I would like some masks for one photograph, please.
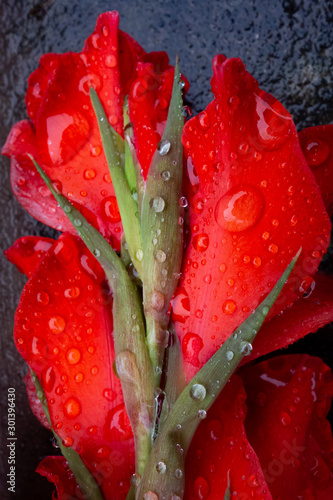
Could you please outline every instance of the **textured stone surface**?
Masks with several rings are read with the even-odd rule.
[[[322,0],[315,2],[308,0],[213,0],[207,3],[190,0],[125,0],[106,1],[68,0],[2,0],[0,8],[1,29],[0,40],[0,114],[1,118],[0,143],[3,144],[12,124],[25,116],[24,97],[28,75],[37,67],[39,57],[46,52],[61,52],[81,49],[85,38],[92,32],[98,13],[116,8],[121,14],[121,27],[141,43],[146,50],[167,50],[172,61],[179,53],[182,70],[192,84],[187,100],[197,113],[210,101],[211,60],[216,53],[223,52],[229,57],[240,56],[264,89],[274,94],[291,112],[298,128],[333,121],[333,29],[333,0]],[[10,385],[17,390],[17,494],[10,497],[3,479],[7,473],[6,451],[1,450],[4,468],[1,472],[3,492],[1,498],[29,499],[40,500],[52,497],[46,480],[33,473],[40,459],[51,451],[49,434],[37,424],[29,409],[22,382],[26,370],[14,348],[12,341],[13,316],[25,279],[1,257],[1,272],[2,298],[0,303],[2,327],[1,343],[2,353],[2,384],[5,392]],[[52,231],[33,220],[16,202],[9,189],[9,171],[7,159],[1,159],[2,166],[0,208],[0,217],[2,229],[1,246],[5,249],[20,236],[30,234],[55,235]],[[318,335],[313,335],[289,349],[319,355],[332,366],[332,329],[328,327]],[[4,396],[1,400],[1,415],[5,415]],[[332,264],[327,258],[324,267],[333,270]]]

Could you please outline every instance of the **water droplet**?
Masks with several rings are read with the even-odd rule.
[[[154,310],[159,311],[163,310],[165,302],[165,297],[163,293],[155,290],[152,295],[151,302],[151,306]]]
[[[207,130],[210,126],[210,122],[208,114],[206,111],[203,111],[197,115],[197,118],[201,127],[203,130]]]
[[[236,305],[234,301],[232,300],[228,300],[226,301],[225,301],[222,307],[222,311],[226,314],[232,314],[234,313],[236,309]]]
[[[262,311],[262,313],[265,317],[269,312],[269,307],[267,306],[263,306]]]
[[[63,209],[65,213],[70,213],[72,211],[72,207],[69,205],[64,205]]]
[[[71,437],[68,436],[66,437],[62,440],[62,444],[66,447],[71,447],[73,445],[74,441]]]
[[[183,471],[180,469],[176,469],[175,472],[175,477],[178,479],[182,478],[183,474]]]
[[[205,399],[206,395],[206,389],[203,385],[199,384],[195,384],[191,387],[190,392],[190,397],[195,400],[201,401]]]
[[[108,400],[112,402],[117,397],[117,393],[115,392],[111,389],[104,389],[103,393],[103,397],[104,397]]]
[[[194,236],[192,242],[193,247],[199,252],[203,252],[206,251],[209,245],[209,238],[208,234],[204,233],[202,233]]]
[[[249,355],[252,351],[253,348],[251,343],[244,341],[240,343],[240,350],[241,354],[245,355],[245,356]]]
[[[79,362],[81,358],[81,354],[79,350],[75,348],[72,348],[68,350],[66,354],[66,358],[68,362],[68,363],[73,365],[79,363]]]
[[[251,186],[245,184],[236,186],[223,195],[217,204],[215,211],[215,218],[217,223],[224,229],[230,232],[238,232],[246,230],[252,227],[258,222],[262,215],[264,207],[264,198],[259,190]]]
[[[63,332],[66,326],[66,322],[64,318],[60,316],[53,316],[55,317],[51,317],[48,324],[49,324],[49,327],[52,333],[57,335],[58,334]]]
[[[274,150],[282,146],[288,138],[292,122],[292,118],[279,101],[275,99],[271,96],[262,92],[261,95],[256,96],[256,107],[257,119],[256,130],[259,144],[263,149]]]
[[[188,206],[188,202],[187,198],[183,196],[183,197],[180,198],[179,203],[182,208],[184,208]]]
[[[303,147],[303,151],[306,159],[308,163],[311,167],[318,167],[324,163],[328,157],[330,153],[330,148],[327,143],[320,139],[312,139]]]
[[[100,257],[101,253],[99,249],[98,250],[97,248],[93,250],[93,253],[95,257]]]
[[[166,258],[166,255],[164,251],[162,250],[158,250],[155,255],[156,260],[160,263],[161,263],[165,262]]]
[[[75,418],[81,413],[82,409],[81,410],[81,405],[77,398],[73,397],[70,397],[64,404],[64,412],[67,416],[69,418]]]
[[[226,357],[228,361],[231,361],[234,357],[234,352],[230,350],[226,351]]]
[[[95,178],[96,176],[96,171],[93,169],[88,169],[84,171],[83,175],[86,180],[91,180]]]
[[[285,426],[289,426],[291,423],[291,418],[289,414],[285,412],[281,412],[280,415],[280,422]]]
[[[197,414],[198,418],[201,419],[205,419],[207,416],[207,412],[204,410],[199,410]]]
[[[164,181],[168,181],[170,178],[170,172],[168,170],[164,170],[161,175],[161,176]]]
[[[64,291],[64,296],[69,299],[75,299],[79,297],[80,295],[80,289],[78,286],[74,286],[70,288],[69,288]]]
[[[157,213],[159,213],[163,211],[165,207],[165,202],[163,198],[159,196],[156,196],[150,200],[150,205],[153,210]]]
[[[159,500],[159,498],[157,494],[151,491],[147,491],[143,496],[143,500]]]
[[[277,245],[273,243],[269,245],[268,248],[269,251],[274,254],[278,252],[279,249]]]
[[[182,349],[184,356],[185,361],[197,367],[200,366],[199,357],[198,359],[199,354],[203,347],[203,342],[201,338],[198,334],[192,333],[187,333],[184,337],[182,343]]]
[[[105,61],[105,65],[110,68],[113,68],[117,66],[117,59],[115,55],[114,54],[110,54],[106,56]]]
[[[164,156],[165,155],[169,152],[171,147],[171,143],[170,142],[166,140],[161,140],[163,141],[160,141],[157,147],[157,151],[158,151],[160,155]]]
[[[140,262],[142,261],[143,257],[143,253],[142,249],[138,249],[136,252],[136,259]]]
[[[196,497],[196,499],[201,500],[206,500],[208,497],[210,492],[210,488],[208,482],[202,477],[200,476],[195,480],[194,485],[194,490]]]
[[[73,220],[75,226],[79,227],[82,226],[82,221],[80,219],[76,218]]]
[[[84,378],[84,374],[82,372],[78,372],[74,377],[74,380],[79,383],[80,382],[82,382]]]
[[[59,166],[64,164],[71,160],[85,144],[89,138],[91,132],[91,128],[89,122],[80,112],[74,110],[69,112],[48,116],[41,129],[40,138],[45,140],[45,145],[41,158],[47,164],[51,162],[54,165]]]
[[[37,302],[40,304],[45,306],[49,304],[50,299],[49,295],[45,292],[40,292],[38,293],[37,294]]]
[[[166,472],[166,464],[163,462],[161,461],[157,463],[156,468],[157,472],[163,474]]]
[[[133,486],[138,487],[141,481],[141,476],[138,474],[133,474],[131,478],[131,482]]]
[[[109,222],[115,223],[119,222],[121,219],[118,204],[115,196],[111,196],[106,198],[101,202],[101,208],[106,217]]]

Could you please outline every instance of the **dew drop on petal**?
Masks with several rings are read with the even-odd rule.
[[[236,305],[234,301],[232,300],[228,300],[226,301],[225,301],[222,307],[222,311],[226,314],[232,314],[234,313],[236,309]]]
[[[109,68],[113,68],[117,66],[117,59],[115,55],[113,54],[108,54],[105,59],[105,65]]]
[[[200,476],[198,477],[197,477],[194,483],[194,491],[196,496],[195,498],[199,500],[206,500],[208,497],[210,492],[210,488],[208,483],[205,478],[204,478]]]
[[[109,196],[111,197],[104,198],[102,202],[101,203],[101,209],[108,221],[115,223],[119,222],[121,219],[118,204],[115,196]]]
[[[68,363],[73,365],[79,363],[79,362],[81,358],[81,354],[79,350],[75,348],[72,348],[68,350],[66,354],[66,358]]]
[[[314,168],[318,167],[324,163],[328,157],[330,153],[330,148],[327,143],[320,139],[313,139],[308,142],[303,150],[306,159],[309,165]]]
[[[64,318],[60,316],[54,316],[52,317],[51,317],[48,324],[50,329],[53,334],[59,334],[63,332],[66,326],[66,322]]]
[[[62,444],[66,447],[71,447],[73,445],[74,441],[71,437],[68,436],[66,437],[62,440]]]
[[[50,299],[49,295],[45,292],[40,292],[38,293],[37,294],[37,302],[40,304],[45,306],[49,304]]]
[[[80,289],[78,286],[74,286],[70,288],[69,288],[64,291],[64,296],[69,299],[75,299],[79,297],[80,293]]]
[[[219,226],[230,232],[240,232],[249,229],[257,223],[261,217],[264,209],[264,198],[260,191],[252,186],[244,184],[236,186],[227,192],[217,203],[215,211],[215,219]]]
[[[285,412],[281,412],[280,415],[280,421],[282,425],[287,427],[288,426],[291,424],[291,418],[289,414]]]
[[[74,397],[70,397],[64,404],[64,412],[67,416],[69,418],[75,418],[80,414],[82,410],[81,405],[78,399]]]
[[[196,251],[197,250],[198,252],[202,252],[206,251],[209,245],[209,238],[208,234],[204,233],[202,233],[194,236],[192,240],[192,244]]]
[[[282,146],[288,138],[292,123],[292,119],[288,112],[284,108],[281,103],[272,96],[264,93],[256,96],[256,112],[257,120],[256,129],[258,140],[258,145],[265,150],[275,150]]]

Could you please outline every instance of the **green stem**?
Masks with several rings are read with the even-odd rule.
[[[285,271],[271,292],[257,308],[242,324],[201,369],[190,382],[183,391],[172,408],[160,434],[155,441],[139,489],[136,500],[143,500],[146,493],[151,492],[162,498],[171,492],[181,498],[183,497],[185,481],[184,476],[184,461],[190,442],[201,419],[206,417],[206,413],[216,399],[244,356],[252,350],[252,342],[287,280],[300,254],[300,250]],[[180,448],[183,452],[179,452]]]
[[[77,452],[70,448],[64,446],[60,437],[56,433],[52,427],[51,421],[44,391],[36,374],[31,369],[31,375],[36,389],[37,395],[41,403],[52,432],[58,444],[62,454],[67,461],[68,465],[76,480],[85,499],[90,500],[103,500],[104,497],[98,485],[92,476]]]
[[[153,370],[146,343],[145,329],[142,311],[142,306],[136,286],[131,280],[122,262],[114,251],[97,230],[89,224],[79,211],[69,203],[65,197],[57,192],[46,174],[31,156],[35,166],[63,210],[88,248],[99,262],[103,268],[113,293],[113,327],[114,331],[115,361],[122,388],[126,408],[132,427],[135,441],[136,453],[136,469],[138,473],[142,473],[150,451],[154,406],[154,379]]]

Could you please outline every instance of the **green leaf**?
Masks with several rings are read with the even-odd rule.
[[[183,391],[172,408],[160,434],[155,441],[137,495],[137,500],[142,500],[146,492],[152,491],[160,498],[170,492],[182,498],[185,484],[184,473],[184,462],[187,451],[195,431],[201,420],[206,417],[207,412],[216,399],[244,356],[251,351],[253,340],[282,289],[292,270],[302,249],[300,249],[271,292],[250,316],[235,331],[193,378]],[[159,472],[158,463],[165,464],[165,469],[163,473]],[[179,449],[183,449],[183,453],[179,453]]]
[[[42,387],[36,374],[31,370],[32,379],[35,385],[37,395],[41,403],[52,432],[58,444],[62,454],[67,461],[68,465],[76,480],[85,499],[90,500],[103,500],[104,498],[98,484],[97,484],[77,452],[71,448],[64,446],[61,440],[52,427],[46,398]]]
[[[83,241],[104,269],[113,294],[113,316],[114,342],[116,357],[115,361],[122,387],[126,409],[131,422],[135,440],[137,473],[142,474],[150,449],[154,406],[154,376],[146,342],[145,327],[142,312],[142,307],[136,286],[131,280],[122,262],[114,251],[97,230],[89,224],[79,211],[61,194],[57,192],[47,175],[33,158],[31,158],[40,174]]]
[[[173,89],[167,121],[162,139],[154,155],[148,174],[143,195],[141,216],[143,247],[143,288],[144,306],[147,328],[147,339],[150,355],[154,366],[157,386],[159,383],[164,353],[164,338],[169,320],[167,313],[170,301],[178,281],[182,255],[183,239],[183,230],[181,222],[182,210],[180,204],[183,170],[183,152],[181,138],[184,121],[182,110],[182,99],[179,68],[176,63]]]
[[[125,236],[131,258],[140,276],[142,276],[142,239],[138,208],[137,202],[133,199],[130,187],[127,181],[123,166],[123,162],[124,142],[121,138],[110,125],[108,121],[102,105],[95,90],[91,86],[90,91],[91,100],[95,112],[102,140],[104,151],[116,196]]]

